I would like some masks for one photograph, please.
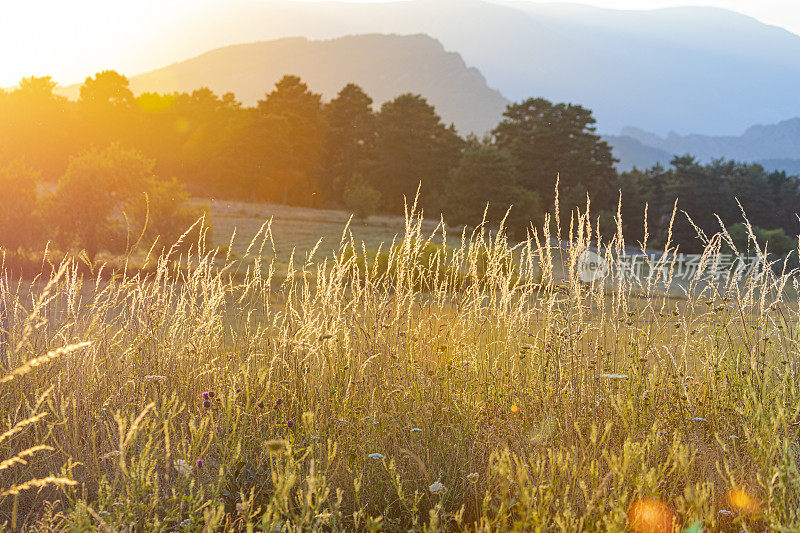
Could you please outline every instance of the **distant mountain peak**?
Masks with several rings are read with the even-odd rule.
[[[770,124],[800,114],[797,89],[800,85],[800,36],[733,11],[712,7],[679,7],[650,10],[613,10],[573,4],[514,1],[457,0],[377,2],[302,2],[287,0],[245,0],[209,3],[197,16],[174,21],[174,33],[187,38],[168,41],[159,49],[164,56],[185,57],[232,42],[258,42],[301,35],[313,41],[353,35],[373,34],[410,36],[424,34],[439,42],[429,48],[436,57],[448,51],[457,52],[467,66],[478,68],[489,85],[516,102],[529,97],[543,97],[556,102],[574,102],[594,111],[599,132],[613,132],[630,123],[667,137],[669,131],[713,135],[739,134],[754,124]],[[417,64],[407,63],[410,76],[421,75],[417,67],[427,64],[421,56]],[[454,109],[445,113],[455,117],[471,111]],[[422,35],[419,41],[406,41],[406,45],[425,47]],[[449,67],[438,74],[439,79],[454,71]],[[370,53],[366,46],[356,55]],[[431,85],[435,74],[427,72]]]
[[[632,127],[624,127],[618,136],[606,136],[605,138],[613,148],[614,154],[620,161],[618,167],[624,171],[634,167],[649,167],[656,163],[667,164],[674,155],[690,154],[696,156],[700,162],[707,163],[720,158],[760,163],[769,170],[785,170],[791,173],[800,173],[800,117],[795,117],[772,124],[750,126],[741,136],[711,136],[694,134],[680,135],[673,132],[663,137]]]
[[[441,42],[427,35],[419,33],[408,35],[372,33],[317,40],[294,36],[274,40],[224,46],[156,70],[130,77],[131,86],[135,93],[148,92],[187,92],[205,86],[218,93],[233,92],[239,100],[250,106],[272,89],[276,81],[286,74],[299,75],[312,91],[319,92],[327,99],[332,99],[345,84],[352,82],[358,84],[374,99],[376,105],[407,92],[421,94],[432,104],[445,122],[454,124],[461,133],[485,133],[497,124],[508,102],[499,92],[489,87],[480,71],[468,66],[458,53],[446,51]],[[78,93],[78,86],[70,86],[64,92],[73,97]]]

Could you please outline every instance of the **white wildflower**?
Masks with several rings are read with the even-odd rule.
[[[435,482],[429,486],[429,491],[434,494],[440,493],[446,490],[445,486],[439,481]]]
[[[180,474],[184,475],[188,475],[190,471],[190,467],[187,461],[182,459],[178,459],[174,461],[174,467]]]

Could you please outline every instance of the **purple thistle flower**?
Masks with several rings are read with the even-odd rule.
[[[203,407],[206,409],[210,409],[211,405],[211,403],[209,400],[205,400],[203,403]]]
[[[210,394],[208,391],[204,391],[202,394],[202,398],[205,400],[207,400],[210,398]]]
[[[204,464],[204,463],[203,459],[197,459],[196,464],[197,468],[202,468]]]
[[[210,398],[214,398],[215,396],[215,392],[213,391],[209,391],[208,394]]]

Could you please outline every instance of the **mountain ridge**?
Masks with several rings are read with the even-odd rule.
[[[351,34],[375,33],[426,34],[440,41],[447,50],[457,51],[469,65],[479,68],[491,86],[513,101],[537,95],[554,101],[578,103],[594,111],[600,132],[611,133],[630,123],[661,134],[671,130],[718,135],[740,130],[754,123],[769,123],[800,114],[795,87],[800,86],[800,37],[779,27],[764,24],[751,17],[724,9],[688,7],[645,11],[598,10],[594,8],[520,2],[496,4],[478,0],[447,1],[428,3],[417,0],[377,3],[296,2],[277,0],[268,3],[240,2],[246,9],[211,12],[205,17],[224,20],[214,38],[231,41],[273,39],[296,34],[321,40]]]
[[[634,167],[648,167],[658,163],[665,165],[676,155],[690,154],[705,164],[716,159],[730,159],[761,164],[769,170],[785,170],[792,174],[800,174],[800,117],[795,117],[772,124],[758,124],[748,127],[741,135],[713,136],[695,134],[681,135],[674,132],[662,136],[633,127],[623,128],[617,136],[608,135],[603,137],[613,148],[614,154],[620,161],[618,168],[628,170]]]
[[[446,123],[453,123],[462,134],[473,133],[484,134],[495,126],[508,102],[500,92],[488,86],[485,78],[477,68],[468,66],[458,53],[447,51],[440,42],[426,35],[366,34],[323,40],[314,40],[296,36],[267,41],[233,44],[211,50],[188,59],[130,77],[131,89],[138,94],[144,92],[187,92],[205,86],[218,93],[233,92],[239,101],[251,106],[264,96],[284,74],[300,75],[312,91],[319,92],[327,99],[333,98],[342,87],[350,82],[358,84],[374,99],[376,106],[405,92],[420,94],[432,104]],[[73,98],[78,95],[78,84],[61,89],[61,93]]]
[[[572,4],[519,2],[492,3],[481,0],[425,2],[418,0],[378,3],[361,3],[230,0],[174,21],[174,33],[186,37],[176,42],[173,36],[156,37],[147,47],[162,50],[164,55],[188,57],[232,43],[263,41],[298,35],[315,40],[362,34],[425,34],[441,42],[445,49],[459,53],[465,63],[480,70],[489,85],[514,102],[529,97],[543,97],[553,101],[580,104],[594,111],[600,133],[613,134],[630,123],[665,136],[670,130],[685,134],[726,135],[759,123],[771,123],[800,114],[800,101],[796,97],[796,87],[800,86],[800,36],[733,11],[708,7],[682,7],[653,10],[614,10]]]

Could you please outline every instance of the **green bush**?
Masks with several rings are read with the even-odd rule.
[[[798,244],[797,239],[786,234],[782,228],[770,229],[770,230],[751,225],[753,236],[762,252],[766,250],[767,252],[781,256],[785,256],[793,250],[797,250]],[[739,252],[743,253],[754,248],[751,235],[749,233],[744,223],[737,223],[727,230],[734,244]]]
[[[0,169],[0,246],[13,251],[21,247],[37,247],[40,243],[42,226],[37,211],[37,186],[39,182],[39,174],[21,161],[15,161]]]
[[[132,236],[137,239],[141,236],[141,246],[148,247],[155,243],[157,252],[174,246],[183,253],[191,246],[204,246],[210,237],[211,229],[207,218],[200,224],[194,225],[206,212],[205,207],[190,203],[190,198],[185,185],[176,179],[164,180],[149,178],[146,182],[146,190],[137,198],[133,198],[128,202],[127,211],[130,217],[131,228],[136,234]]]
[[[358,218],[365,219],[375,213],[381,201],[381,194],[373,187],[359,174],[354,174],[347,184],[343,196],[346,208],[354,213]]]
[[[511,236],[518,239],[524,239],[531,222],[538,223],[542,213],[538,194],[534,191],[523,188],[518,185],[517,173],[512,162],[507,154],[494,147],[488,146],[480,146],[465,152],[461,159],[459,166],[451,171],[445,190],[443,205],[448,223],[458,225],[475,225],[482,221],[491,228],[498,228],[504,219],[506,228]]]
[[[153,173],[155,162],[134,150],[129,150],[114,144],[102,150],[89,150],[71,159],[66,172],[59,181],[54,195],[49,201],[48,214],[57,233],[57,240],[64,247],[76,246],[83,249],[90,260],[94,260],[99,251],[104,250],[114,253],[128,253],[136,243],[148,246],[156,242],[160,251],[173,245],[190,226],[202,216],[202,210],[191,205],[184,185],[176,180],[162,180]],[[194,236],[187,235],[181,240],[184,245],[197,243],[202,229],[198,223]]]

